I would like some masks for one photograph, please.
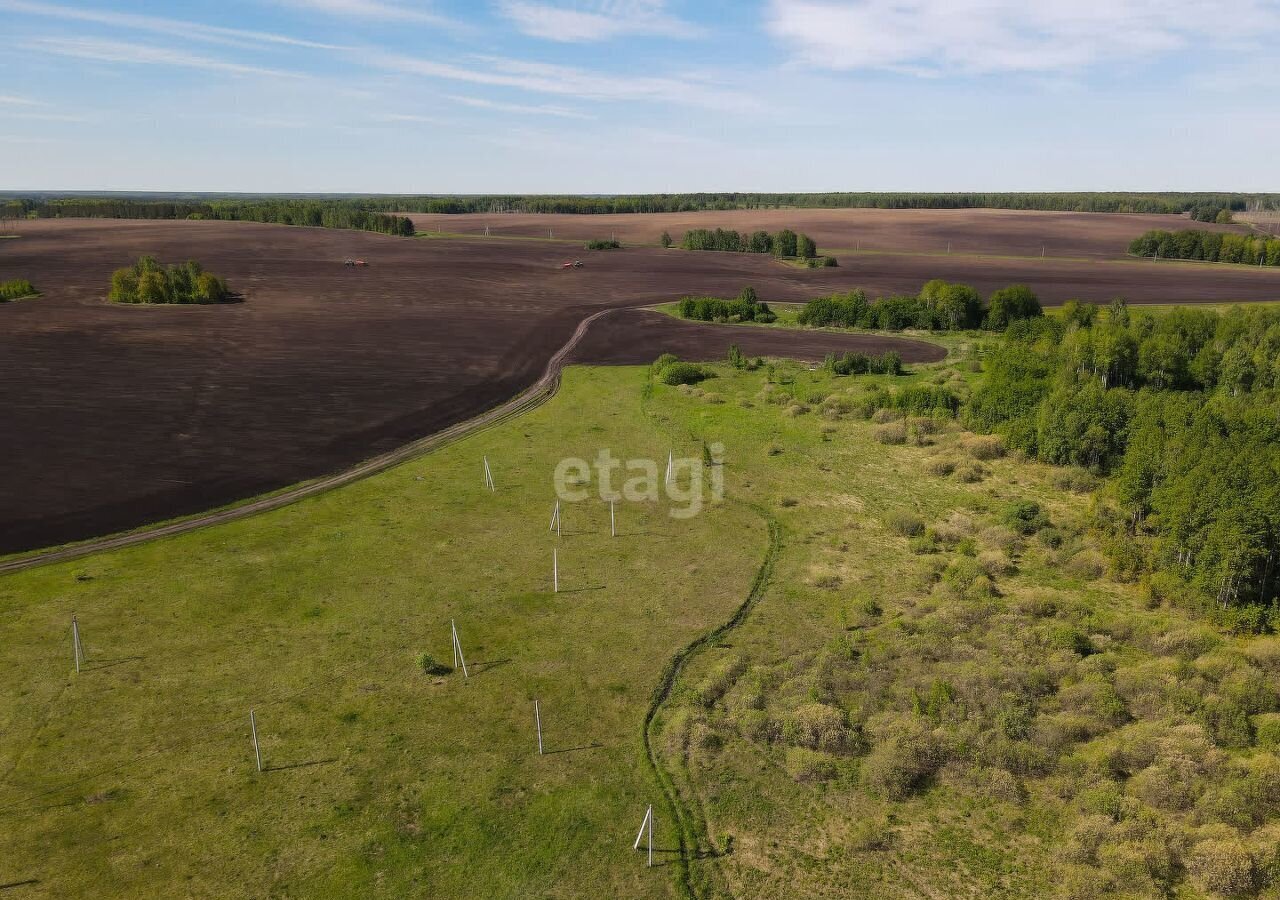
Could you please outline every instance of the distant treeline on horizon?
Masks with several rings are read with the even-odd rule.
[[[1192,214],[1194,218],[1209,221],[1220,211],[1280,209],[1280,194],[1211,193],[1075,192],[916,193],[908,192],[763,193],[698,193],[598,196],[506,195],[402,195],[336,196],[188,194],[64,194],[33,192],[27,195],[8,193],[0,203],[0,214],[7,218],[35,217],[180,218],[244,219],[360,228],[404,234],[404,224],[378,221],[331,225],[327,221],[359,219],[358,213],[529,213],[594,214],[715,211],[784,208],[967,209],[986,208],[1072,212]]]

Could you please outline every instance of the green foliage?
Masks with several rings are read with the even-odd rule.
[[[670,234],[664,230],[661,235],[659,241],[664,250],[671,247],[673,242]]]
[[[1007,505],[1001,517],[1002,523],[1018,533],[1024,535],[1032,535],[1049,525],[1048,517],[1037,502],[1026,500],[1019,500]]]
[[[0,283],[0,302],[8,301],[32,296],[38,293],[30,281],[23,279],[16,279]]]
[[[619,241],[612,239],[594,239],[586,242],[585,249],[590,250],[604,250],[619,249],[623,246]]]
[[[666,385],[694,384],[710,377],[711,373],[703,367],[692,363],[676,361],[668,364],[659,370],[658,377]]]
[[[1019,284],[995,291],[988,299],[988,308],[985,323],[985,328],[998,331],[1006,329],[1011,323],[1021,319],[1028,319],[1042,316],[1042,311],[1037,296],[1028,286]]]
[[[765,231],[757,231],[749,235],[740,234],[737,230],[716,228],[716,229],[691,229],[686,231],[681,241],[681,249],[697,251],[745,252],[766,254],[770,253],[779,257],[799,257],[805,259],[817,258],[816,243],[806,235],[799,235],[788,228],[771,235]]]
[[[891,296],[870,303],[865,292],[860,290],[818,298],[808,302],[797,315],[799,325],[853,327],[881,330],[902,330],[908,328],[931,330],[964,330],[982,327],[992,330],[1004,330],[1017,321],[1042,315],[1036,295],[1021,284],[993,292],[988,305],[972,287],[936,279],[925,284],[919,295]]]
[[[113,302],[132,304],[197,304],[226,302],[233,296],[223,280],[203,270],[199,263],[192,261],[163,268],[154,257],[143,256],[131,267],[113,271],[109,299]]]
[[[453,671],[452,667],[439,662],[429,653],[424,651],[418,654],[416,658],[416,665],[424,674],[435,676],[448,674]]]
[[[682,318],[704,321],[725,322],[747,322],[769,323],[776,320],[776,316],[766,303],[759,301],[753,288],[747,285],[737,298],[729,300],[712,297],[700,297],[686,296],[679,301],[677,308],[678,315]]]
[[[1134,240],[1129,247],[1129,253],[1135,256],[1199,260],[1249,265],[1280,266],[1280,239],[1250,234],[1223,233],[1198,230],[1184,230],[1175,232],[1156,230],[1147,232]]]
[[[854,351],[850,351],[840,356],[829,354],[824,361],[824,367],[834,374],[843,376],[847,375],[876,374],[900,375],[903,371],[901,356],[895,351],[888,351],[879,355],[870,355]]]

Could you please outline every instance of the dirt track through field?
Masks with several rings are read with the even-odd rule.
[[[55,220],[18,223],[19,239],[0,242],[0,279],[28,277],[44,292],[41,298],[0,305],[0,553],[21,552],[187,516],[350,468],[494,408],[534,384],[580,323],[598,310],[663,302],[687,293],[730,295],[751,283],[766,300],[800,300],[861,285],[876,293],[912,290],[935,275],[966,280],[983,290],[1027,280],[1048,300],[1125,294],[1132,301],[1280,298],[1280,272],[1154,263],[1101,263],[878,255],[850,256],[839,269],[804,270],[752,255],[634,249],[595,253],[539,241],[402,239],[357,232],[204,221]],[[146,252],[169,262],[195,257],[245,295],[245,303],[218,307],[121,307],[103,302],[111,272]],[[573,359],[603,363],[646,362],[669,349],[687,358],[721,358],[728,343],[724,331],[639,313],[604,320],[580,345]],[[878,338],[754,331],[740,341],[745,353],[821,356],[830,350],[879,348]],[[904,359],[925,359],[919,346],[902,345]],[[562,270],[559,264],[578,256],[586,261],[583,269]],[[342,260],[365,257],[369,268],[349,269]]]

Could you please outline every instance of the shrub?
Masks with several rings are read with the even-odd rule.
[[[912,514],[900,511],[895,511],[886,516],[886,523],[890,529],[901,536],[912,537],[923,534],[925,530],[924,522],[918,517]]]
[[[948,476],[954,472],[956,468],[956,462],[952,459],[945,457],[936,457],[925,463],[925,471],[929,474],[942,477]]]
[[[798,746],[787,747],[785,758],[785,765],[788,775],[798,782],[821,781],[830,780],[836,776],[838,770],[834,759],[828,754]]]
[[[1004,455],[1005,449],[1002,439],[995,435],[985,435],[969,438],[961,442],[961,448],[976,460],[987,461],[998,458]]]
[[[874,435],[876,441],[886,445],[902,445],[906,443],[907,437],[907,429],[904,424],[895,422],[883,425],[876,429]]]
[[[611,239],[606,240],[602,239],[594,239],[588,241],[585,245],[585,249],[590,250],[601,250],[620,249],[622,245],[617,240]]]
[[[744,288],[738,298],[727,300],[714,297],[702,297],[686,296],[679,301],[677,311],[681,318],[703,321],[750,321],[768,324],[776,320],[776,316],[765,302],[759,301],[753,288],[749,286]]]
[[[1203,840],[1193,847],[1185,864],[1196,886],[1204,892],[1230,896],[1242,894],[1252,890],[1254,886],[1254,868],[1252,858],[1248,850],[1239,840],[1232,838]]]
[[[659,374],[659,379],[666,385],[688,385],[695,384],[709,377],[710,373],[702,367],[692,363],[682,362],[673,362],[664,367]]]
[[[0,302],[4,302],[31,296],[38,293],[30,281],[23,279],[16,279],[0,283]]]
[[[985,477],[987,473],[986,468],[975,462],[969,462],[958,466],[955,471],[956,478],[963,483],[974,483],[982,481]]]
[[[1014,502],[1008,505],[1003,512],[1001,518],[1001,522],[1022,535],[1032,535],[1049,524],[1048,518],[1037,502],[1023,500]]]
[[[933,733],[920,720],[910,720],[902,724],[883,740],[879,742],[863,762],[861,772],[864,783],[875,794],[889,800],[903,800],[934,775],[945,760],[944,749]]]
[[[451,673],[454,670],[450,666],[443,664],[438,661],[429,653],[424,651],[418,654],[416,661],[417,666],[424,674],[431,675],[443,675]]]
[[[792,745],[832,753],[855,751],[860,748],[854,731],[848,726],[843,711],[821,703],[812,703],[797,707],[783,724],[783,738]]]

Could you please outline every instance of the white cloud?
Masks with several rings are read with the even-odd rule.
[[[182,51],[136,43],[88,38],[41,38],[30,42],[45,51],[58,55],[101,62],[164,65],[246,75],[247,74],[284,78],[303,78],[299,74],[241,64],[195,55]]]
[[[28,0],[0,0],[0,10],[34,16],[92,23],[133,30],[164,34],[188,39],[239,46],[251,46],[265,44],[284,45],[315,49],[333,50],[342,49],[338,46],[275,33],[229,28],[182,20],[102,10],[76,8]]]
[[[11,95],[0,95],[0,105],[8,105],[31,106],[41,105],[36,101],[28,98]]]
[[[1122,63],[1180,51],[1200,53],[1208,46],[1244,46],[1266,34],[1280,33],[1280,11],[1272,0],[1236,0],[1229,5],[1194,0],[893,0],[771,0],[766,29],[775,37],[794,48],[800,60],[819,67],[841,70],[872,68],[893,69],[923,74],[1074,71],[1104,63]]]
[[[509,87],[531,92],[575,97],[588,100],[613,101],[651,101],[672,102],[718,109],[745,111],[755,108],[755,102],[745,95],[701,81],[659,76],[626,76],[571,67],[496,57],[477,57],[472,67],[382,52],[360,54],[360,61],[367,65],[404,73],[491,86]]]
[[[519,114],[542,115],[565,118],[580,119],[591,119],[595,117],[560,106],[548,105],[530,105],[506,103],[480,98],[453,95],[449,95],[448,99],[461,104],[476,108]]]
[[[683,38],[697,37],[701,32],[698,27],[667,12],[665,0],[592,0],[572,4],[533,2],[529,0],[499,0],[498,8],[502,15],[511,20],[522,33],[535,37],[566,42],[600,41],[626,35],[647,35]]]
[[[371,20],[413,22],[450,27],[456,27],[460,24],[427,8],[427,4],[388,2],[384,0],[276,0],[284,5],[326,14]]]

